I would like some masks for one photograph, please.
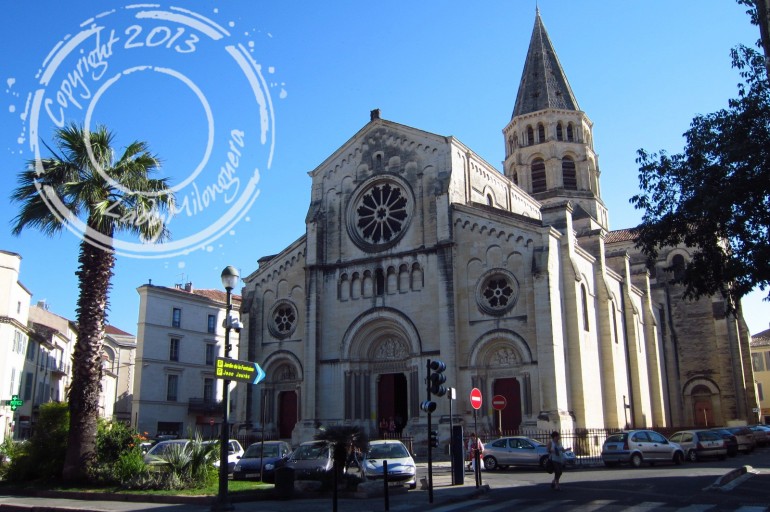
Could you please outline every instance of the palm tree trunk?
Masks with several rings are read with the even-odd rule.
[[[102,372],[102,348],[104,337],[108,295],[115,259],[113,252],[93,245],[86,237],[80,244],[78,279],[80,291],[78,301],[77,313],[78,335],[73,357],[73,376],[69,392],[70,424],[66,454],[62,477],[67,482],[85,481],[88,477],[88,472],[95,461],[96,453],[96,439]]]

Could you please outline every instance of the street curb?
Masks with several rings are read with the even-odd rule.
[[[752,466],[745,465],[743,466],[732,470],[718,478],[714,483],[704,489],[705,490],[712,490],[729,491],[745,480],[757,473]]]

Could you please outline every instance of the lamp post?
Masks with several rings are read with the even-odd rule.
[[[224,380],[222,393],[223,411],[223,419],[221,431],[220,446],[219,487],[218,496],[212,507],[213,512],[235,510],[228,497],[228,456],[229,434],[229,392],[230,380]],[[232,327],[231,313],[232,309],[232,292],[239,280],[239,273],[234,267],[228,266],[221,272],[221,279],[226,292],[226,305],[224,349],[224,358],[230,358],[230,331]]]

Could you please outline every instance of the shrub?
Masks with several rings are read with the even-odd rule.
[[[61,474],[63,468],[69,424],[69,415],[68,404],[52,402],[40,405],[39,416],[34,433],[29,441],[19,446],[19,451],[11,461],[7,473],[8,480],[17,481],[58,478]]]

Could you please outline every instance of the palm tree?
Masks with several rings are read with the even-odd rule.
[[[12,200],[21,204],[20,212],[14,219],[13,235],[19,235],[25,227],[33,227],[50,236],[62,231],[72,217],[85,220],[85,230],[79,249],[77,319],[78,337],[73,356],[73,373],[69,394],[70,424],[65,462],[62,477],[67,481],[85,480],[95,457],[95,445],[102,372],[101,359],[110,284],[115,261],[112,238],[116,232],[125,231],[149,241],[165,241],[169,233],[161,215],[173,209],[174,198],[165,179],[152,179],[148,176],[159,168],[159,159],[149,153],[147,143],[136,141],[128,146],[117,161],[112,146],[114,135],[101,125],[91,132],[73,123],[55,131],[54,140],[60,154],[47,146],[52,156],[31,161],[20,175],[18,187],[12,193]],[[68,217],[61,212],[62,207],[71,212]],[[59,209],[48,206],[58,201]]]
[[[333,478],[332,482],[333,488],[333,512],[337,512],[338,508],[338,484],[346,464],[349,455],[355,450],[366,452],[369,446],[368,437],[363,429],[357,426],[335,425],[320,430],[314,437],[316,440],[328,442],[332,446],[333,472]]]

